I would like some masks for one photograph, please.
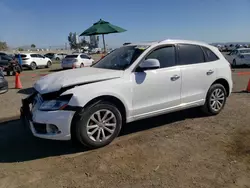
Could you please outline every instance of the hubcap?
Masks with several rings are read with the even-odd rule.
[[[100,110],[94,113],[90,118],[87,124],[87,133],[90,139],[96,142],[102,142],[110,138],[113,134],[116,128],[117,121],[115,116],[111,111],[104,109],[106,110]]]
[[[210,104],[211,108],[215,111],[219,111],[222,107],[224,103],[225,99],[225,95],[222,89],[216,88],[218,89],[215,89],[212,93],[211,97],[210,98]]]

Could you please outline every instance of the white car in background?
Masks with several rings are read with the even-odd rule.
[[[200,42],[180,40],[163,40],[165,41],[143,44],[130,44],[119,48],[106,56],[90,67],[53,73],[43,77],[34,84],[35,92],[27,98],[22,101],[21,116],[30,128],[34,136],[46,139],[63,140],[73,140],[91,148],[96,148],[104,146],[110,143],[114,138],[118,136],[122,126],[126,123],[159,115],[172,112],[195,107],[199,107],[208,114],[213,115],[219,114],[226,103],[227,98],[230,94],[233,86],[231,69],[229,63],[216,47]]]
[[[73,68],[78,68],[87,67],[91,66],[94,62],[94,60],[89,56],[85,54],[81,53],[80,54],[76,54],[68,55],[63,59],[61,63],[61,67],[64,69]]]
[[[49,68],[52,64],[52,60],[40,54],[30,53],[26,53],[28,54],[20,54],[22,61],[22,67],[27,67],[31,69],[32,70],[34,70],[39,67],[45,67]],[[16,54],[15,57],[18,62],[19,60],[19,54]]]
[[[229,53],[227,56],[228,61],[232,64],[233,67],[236,67],[242,65],[246,65],[250,66],[250,48],[240,48],[236,49]]]

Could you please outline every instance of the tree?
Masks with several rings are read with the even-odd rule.
[[[36,48],[36,45],[35,44],[31,44],[31,48]]]
[[[0,41],[0,50],[7,50],[8,48],[7,43],[5,42]]]
[[[78,37],[76,33],[74,33],[70,32],[68,37],[68,41],[71,49],[81,49],[79,48],[88,46],[89,48],[89,42],[86,41],[84,37],[79,41],[77,41],[77,37]]]
[[[24,51],[24,49],[22,48],[18,48],[18,51]]]
[[[68,41],[71,49],[77,49],[77,48],[76,33],[74,33],[70,32],[68,37]]]

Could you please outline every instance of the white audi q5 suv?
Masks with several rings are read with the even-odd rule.
[[[31,95],[22,101],[21,116],[29,126],[34,136],[46,139],[63,140],[72,140],[91,148],[96,148],[104,146],[110,143],[119,133],[123,125],[130,122],[188,108],[199,107],[208,114],[215,115],[219,113],[223,108],[232,90],[232,81],[230,64],[219,51],[216,47],[200,42],[180,40],[164,40],[164,41],[145,44],[130,44],[117,49],[100,60],[90,67],[82,69],[76,69],[53,73],[43,77],[34,84],[35,92]]]

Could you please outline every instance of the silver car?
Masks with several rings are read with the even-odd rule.
[[[227,58],[227,59],[232,65],[234,67],[242,65],[246,65],[250,66],[250,48],[240,48],[236,49],[229,53],[226,58]]]

